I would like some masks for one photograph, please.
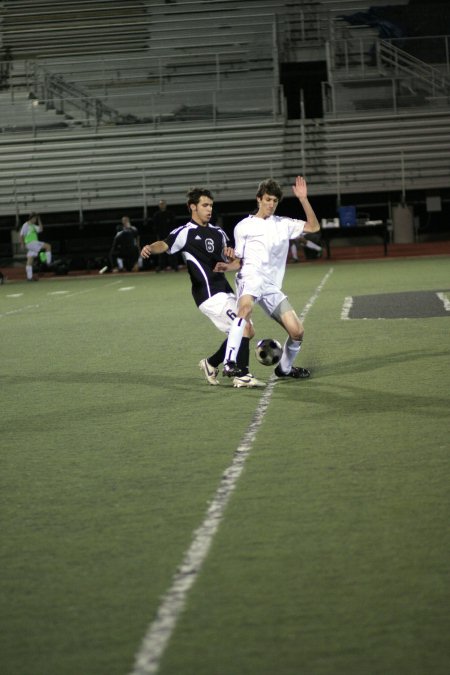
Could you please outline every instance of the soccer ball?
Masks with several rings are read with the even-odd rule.
[[[282,346],[276,339],[261,339],[257,344],[255,350],[255,354],[258,361],[265,366],[274,366],[278,364],[282,355]]]

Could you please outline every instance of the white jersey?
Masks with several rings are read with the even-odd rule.
[[[277,287],[281,288],[284,275],[290,240],[300,237],[303,232],[306,221],[273,215],[265,219],[260,218],[254,215],[250,215],[239,222],[234,229],[235,245],[235,255],[242,260],[242,266],[239,275],[242,279],[248,276],[262,276],[266,282]]]

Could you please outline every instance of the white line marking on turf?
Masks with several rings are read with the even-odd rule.
[[[227,504],[241,474],[269,404],[277,378],[272,375],[261,397],[251,422],[240,444],[236,450],[231,464],[223,473],[221,482],[200,526],[194,533],[192,542],[174,576],[171,587],[163,597],[154,620],[150,625],[135,659],[135,665],[130,675],[153,675],[157,673],[162,656],[174,630],[185,603],[187,594],[200,572],[224,513]],[[332,267],[325,276],[303,309],[300,317],[304,318],[314,304],[333,271]]]
[[[352,296],[348,296],[347,298],[346,296],[342,309],[341,316],[341,320],[348,320],[349,318],[349,314],[351,310],[353,303],[353,298]]]
[[[436,294],[439,299],[443,303],[445,311],[450,311],[450,301],[446,295],[446,294],[442,292],[439,292]]]
[[[127,291],[134,290],[135,288],[134,286],[131,286],[127,287],[122,287],[117,290],[121,291]]]
[[[58,295],[62,297],[73,297],[82,295],[88,293],[92,292],[96,288],[92,287],[84,290],[70,292],[66,291],[62,291],[47,293],[47,295]],[[43,304],[35,304],[33,305],[28,305],[21,308],[15,310],[11,310],[0,314],[0,318],[12,315],[21,313],[28,310],[33,309],[40,308]],[[108,288],[117,284],[120,283],[120,280],[116,280],[103,286],[103,288]],[[18,294],[12,294],[6,297],[18,297],[24,294],[20,293]],[[64,292],[64,296],[60,295]]]
[[[73,297],[92,292],[96,290],[94,285],[90,288],[84,290],[71,292],[67,295],[64,297]],[[101,286],[102,289],[106,289],[119,283],[120,283],[120,280],[115,280],[113,281],[108,283],[103,286]]]
[[[5,297],[14,298],[15,298],[23,296],[23,293],[15,293],[13,294],[9,294]]]
[[[39,303],[34,305],[29,305],[13,310],[8,311],[0,314],[0,318],[1,318],[12,315],[21,313],[30,309],[35,309],[40,307]]]

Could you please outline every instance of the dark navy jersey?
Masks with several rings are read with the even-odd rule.
[[[233,289],[228,282],[224,273],[213,272],[216,263],[224,260],[223,249],[227,244],[227,235],[220,227],[210,224],[203,227],[191,221],[186,224],[173,230],[164,240],[169,247],[168,253],[173,254],[179,252],[183,253],[186,262],[192,285],[192,293],[194,300],[198,306],[206,300],[219,292],[233,293]]]

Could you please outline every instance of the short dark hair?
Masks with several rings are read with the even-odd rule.
[[[269,178],[260,182],[256,196],[258,198],[262,198],[264,194],[268,194],[276,197],[280,202],[284,194],[283,193],[280,184],[273,179]]]
[[[187,201],[188,209],[191,204],[197,205],[199,203],[201,196],[205,196],[214,201],[214,198],[212,194],[209,189],[197,187],[192,187],[187,193]]]

